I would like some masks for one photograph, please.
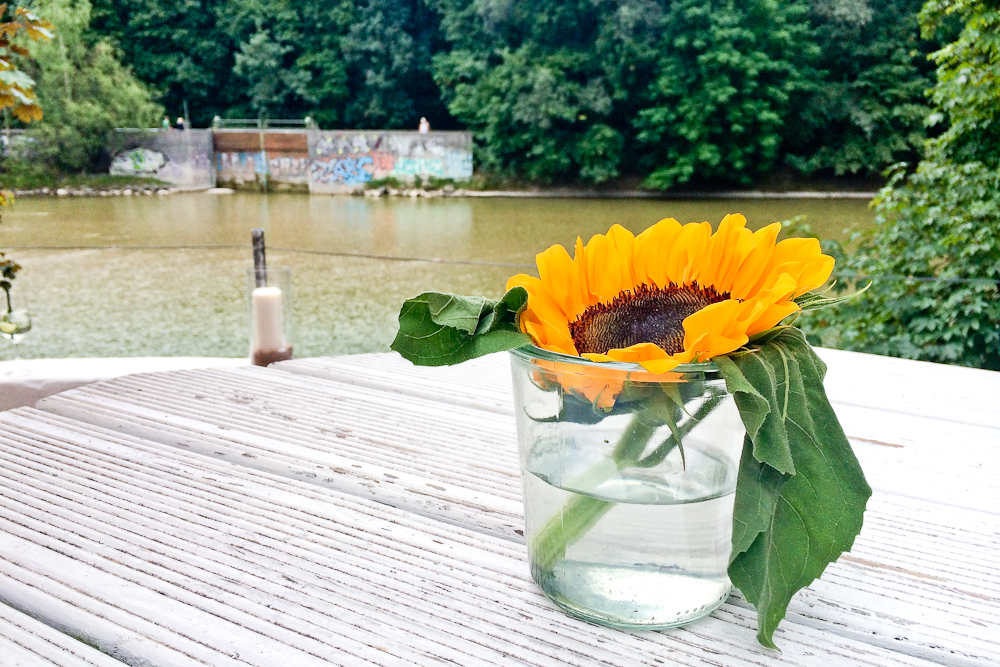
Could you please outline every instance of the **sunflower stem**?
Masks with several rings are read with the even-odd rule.
[[[659,463],[676,447],[680,448],[683,456],[682,439],[722,402],[726,392],[717,393],[713,392],[691,417],[681,425],[671,424],[671,435],[650,454],[640,458],[657,429],[665,424],[663,410],[665,406],[658,404],[650,405],[636,412],[609,458],[593,466],[570,484],[571,489],[593,490],[622,471],[632,466],[651,467]],[[617,502],[575,492],[559,511],[555,514],[533,535],[529,545],[533,571],[538,578],[551,571],[566,555],[566,550],[581,539]]]

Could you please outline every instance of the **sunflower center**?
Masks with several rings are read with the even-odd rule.
[[[623,291],[609,303],[601,303],[588,307],[569,327],[577,352],[603,354],[611,349],[624,348],[640,343],[654,343],[670,354],[683,351],[684,334],[683,323],[685,318],[707,306],[730,298],[728,293],[719,293],[712,287],[703,288],[695,284],[680,286],[672,284],[662,288],[643,284],[630,291]]]

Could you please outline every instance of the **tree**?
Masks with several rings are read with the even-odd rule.
[[[297,97],[306,102],[314,102],[315,98],[311,93],[308,86],[312,77],[310,71],[293,66],[286,66],[284,62],[285,56],[292,50],[292,46],[275,42],[267,30],[258,26],[257,32],[240,45],[240,50],[235,56],[233,71],[246,86],[249,93],[250,105],[258,115],[268,116],[268,109],[274,110],[284,108],[289,97]]]
[[[42,119],[42,111],[37,101],[35,89],[36,81],[16,65],[15,57],[27,58],[29,53],[28,49],[14,42],[23,34],[34,41],[52,39],[54,26],[27,8],[0,4],[0,109],[10,109],[16,118],[26,123]]]
[[[647,151],[643,161],[652,169],[646,183],[658,189],[667,189],[695,178],[749,184],[754,177],[767,173],[779,162],[789,111],[816,87],[817,73],[813,66],[819,54],[807,18],[807,5],[800,1],[780,2],[773,0],[679,0],[670,4],[661,24],[660,56],[650,88],[651,105],[640,111],[634,124],[641,130],[638,139]]]
[[[115,127],[154,127],[162,114],[162,107],[152,102],[150,91],[119,62],[112,46],[104,40],[93,40],[89,31],[90,5],[87,0],[44,0],[38,3],[39,11],[60,27],[57,39],[39,46],[31,69],[37,80],[37,95],[46,110],[46,118],[29,131],[36,140],[31,150],[34,163],[42,162],[61,172],[106,171],[111,157],[109,152]]]
[[[876,228],[849,259],[845,272],[873,277],[874,282],[867,295],[811,323],[813,334],[828,342],[850,349],[1000,370],[1000,90],[1000,10],[993,0],[928,0],[921,14],[923,30],[929,37],[949,16],[959,16],[965,25],[957,39],[933,54],[938,79],[931,95],[935,108],[929,119],[932,123],[947,123],[947,130],[926,144],[924,158],[911,175],[901,165],[876,200]]]
[[[189,101],[193,125],[206,127],[215,115],[224,115],[226,110],[237,98],[240,92],[239,88],[230,85],[234,56],[239,44],[232,34],[218,28],[216,11],[225,4],[222,0],[91,0],[93,4],[93,19],[91,27],[95,36],[104,37],[123,54],[122,60],[130,66],[137,77],[153,88],[156,99],[174,116],[181,115],[184,101]]]
[[[357,12],[355,21],[341,41],[341,47],[350,76],[352,95],[345,111],[345,121],[351,127],[414,127],[418,117],[406,84],[406,77],[414,70],[415,52],[413,37],[405,31],[410,12],[406,4],[390,0],[368,0]]]
[[[932,84],[932,66],[927,57],[933,42],[921,39],[917,16],[922,0],[813,0],[810,15],[820,53],[815,66],[824,72],[822,85],[817,86],[789,125],[787,161],[798,170],[807,173],[824,171],[836,174],[877,174],[897,161],[918,159],[925,139],[924,122],[930,111],[924,93]]]
[[[452,48],[434,57],[434,76],[450,112],[475,134],[480,146],[478,156],[485,168],[538,181],[580,180],[600,183],[635,167],[622,161],[634,133],[630,121],[642,103],[663,3],[653,0],[627,0],[593,3],[582,0],[554,0],[550,2],[513,1],[504,3],[481,3],[470,0],[437,0],[431,4],[441,14],[442,28]]]
[[[23,35],[34,41],[51,40],[55,27],[27,8],[2,4],[0,8],[0,109],[9,109],[16,118],[25,123],[42,120],[43,113],[35,92],[35,80],[19,68],[17,58],[25,59],[30,55],[28,49],[15,42]],[[10,293],[13,282],[21,266],[0,251],[0,287],[6,299],[0,314],[0,329],[5,333],[12,333],[17,330],[17,325],[7,320],[12,313]],[[12,194],[6,191],[0,191],[0,210],[11,202]]]

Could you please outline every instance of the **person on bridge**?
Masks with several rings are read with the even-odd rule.
[[[418,132],[421,134],[427,134],[430,130],[430,125],[425,117],[421,117],[418,128]]]

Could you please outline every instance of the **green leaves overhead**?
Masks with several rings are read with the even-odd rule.
[[[864,510],[871,491],[822,386],[826,368],[798,330],[787,326],[769,333],[746,349],[715,359],[739,407],[747,432],[737,486],[730,577],[758,610],[758,641],[773,648],[773,635],[793,595],[822,574],[828,564],[850,549],[861,528]]]
[[[527,302],[527,293],[523,288],[517,287],[510,290],[498,301],[480,297],[469,297],[433,292],[427,292],[405,302],[399,314],[399,332],[390,347],[415,364],[433,366],[456,364],[473,358],[530,344],[530,338],[518,329],[517,315]]]

